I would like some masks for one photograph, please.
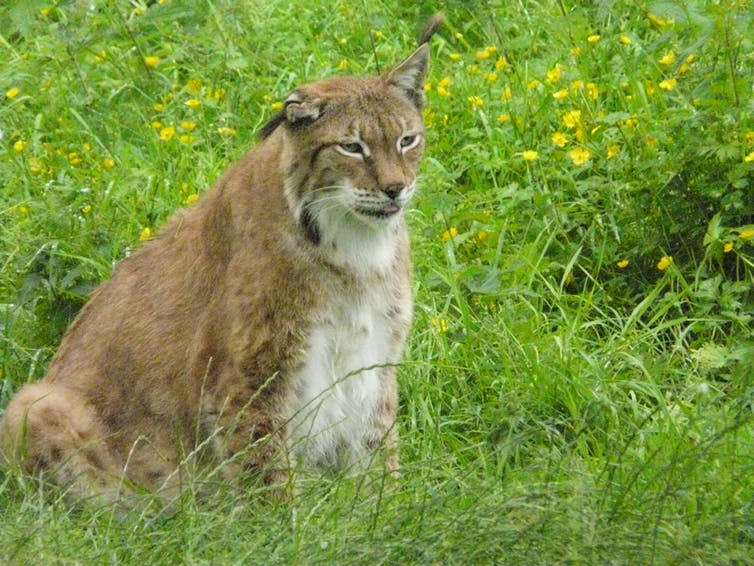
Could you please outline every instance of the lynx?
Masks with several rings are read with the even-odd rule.
[[[397,470],[397,393],[395,367],[400,360],[412,317],[409,245],[403,214],[416,188],[417,172],[424,148],[423,86],[429,60],[428,41],[440,24],[436,16],[428,24],[414,53],[383,75],[362,77],[333,77],[300,86],[289,95],[282,109],[260,131],[260,143],[232,167],[197,203],[175,215],[157,236],[119,264],[112,277],[99,286],[70,326],[43,380],[23,386],[11,400],[0,423],[0,461],[59,484],[74,498],[94,496],[109,501],[134,488],[160,492],[181,488],[181,466],[205,451],[218,463],[223,477],[230,479],[253,474],[276,486],[297,466],[316,469],[364,469],[378,453],[388,470]]]

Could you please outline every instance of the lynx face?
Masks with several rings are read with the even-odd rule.
[[[262,134],[268,135],[281,124],[285,132],[285,194],[296,222],[301,225],[310,241],[323,247],[342,251],[344,256],[376,254],[378,261],[382,246],[395,230],[415,190],[418,168],[424,148],[424,130],[421,117],[423,79],[427,64],[428,50],[425,45],[387,75],[376,77],[337,77],[302,86],[289,95],[282,112],[270,122]],[[367,257],[352,258],[357,264]],[[342,256],[343,261],[355,263]]]

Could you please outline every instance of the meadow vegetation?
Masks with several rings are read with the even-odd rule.
[[[433,11],[444,10],[447,22],[431,44],[433,65],[426,87],[428,151],[414,207],[409,214],[414,252],[416,301],[415,325],[400,376],[403,476],[396,483],[375,470],[366,477],[305,477],[297,501],[280,505],[221,486],[207,499],[188,493],[168,515],[136,511],[121,519],[109,507],[68,507],[57,490],[11,472],[0,472],[0,563],[168,564],[745,564],[754,556],[754,32],[754,10],[749,0],[470,2],[373,0],[293,1],[75,1],[19,0],[0,7],[0,408],[22,383],[41,377],[68,322],[119,260],[157,231],[173,210],[190,205],[255,141],[256,132],[296,84],[334,74],[376,73],[410,53],[422,24]]]

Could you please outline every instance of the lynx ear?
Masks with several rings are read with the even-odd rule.
[[[429,49],[426,43],[423,43],[414,53],[387,73],[386,78],[387,83],[396,86],[402,90],[420,107],[423,105],[423,87],[429,63]]]
[[[304,94],[294,91],[284,103],[284,107],[267,122],[261,129],[259,133],[260,139],[265,139],[275,131],[279,125],[286,123],[292,126],[299,126],[304,124],[313,122],[321,116],[325,109],[325,105],[324,101],[318,98],[307,98]]]
[[[302,94],[294,91],[285,102],[283,110],[286,120],[291,124],[295,124],[302,121],[314,121],[320,117],[324,109],[324,102],[318,98],[309,98]]]

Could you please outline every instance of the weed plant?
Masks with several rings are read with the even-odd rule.
[[[410,220],[415,262],[416,322],[400,373],[403,477],[305,477],[297,501],[280,505],[223,486],[203,500],[188,492],[169,515],[137,511],[119,519],[111,508],[68,506],[55,489],[12,472],[0,472],[0,563],[15,564],[746,564],[754,557],[754,330],[754,12],[749,0],[466,2],[345,1],[74,1],[18,0],[0,8],[0,408],[23,383],[41,378],[65,328],[97,284],[178,208],[191,205],[255,140],[256,132],[295,85],[329,75],[375,73],[410,53],[422,21],[441,8],[447,23],[431,44],[433,67],[426,88],[428,153]]]

